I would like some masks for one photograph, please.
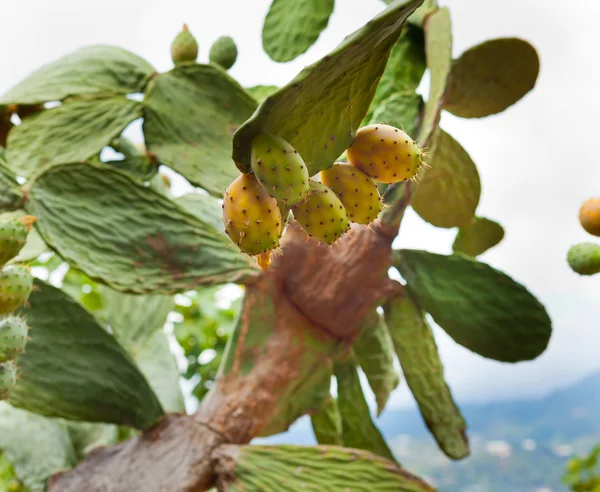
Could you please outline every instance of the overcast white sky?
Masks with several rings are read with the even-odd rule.
[[[455,56],[475,44],[494,37],[519,36],[535,44],[541,57],[541,74],[536,87],[522,102],[501,114],[481,120],[464,120],[445,114],[441,122],[445,129],[461,142],[478,165],[484,190],[478,214],[498,220],[506,227],[506,240],[481,258],[525,284],[547,306],[554,323],[554,332],[548,351],[534,362],[511,365],[488,361],[455,344],[442,330],[435,331],[451,386],[459,401],[478,401],[541,394],[600,369],[600,277],[582,278],[569,271],[565,259],[568,248],[576,242],[594,240],[578,226],[577,213],[581,201],[600,194],[600,165],[596,145],[600,128],[596,120],[600,110],[600,66],[598,62],[600,2],[596,0],[578,0],[572,11],[556,0],[447,0],[439,3],[450,6],[453,26]],[[80,47],[98,43],[119,45],[149,60],[159,72],[171,69],[169,44],[185,21],[200,43],[200,61],[207,61],[210,43],[222,35],[231,35],[238,44],[239,58],[230,73],[244,85],[286,83],[305,65],[320,58],[384,7],[380,0],[338,0],[330,25],[313,48],[293,62],[281,65],[272,62],[262,50],[260,29],[271,0],[87,0],[28,0],[2,1],[0,93],[5,91],[38,66]],[[411,211],[407,216],[398,245],[449,253],[455,232],[435,228],[424,223]],[[392,396],[392,404],[405,405],[411,401],[405,384]]]

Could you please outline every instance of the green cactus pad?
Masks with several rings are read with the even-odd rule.
[[[318,411],[311,414],[311,423],[316,440],[320,444],[339,445],[343,445],[341,417],[337,405],[337,400],[330,395],[325,400],[324,404]]]
[[[26,244],[28,234],[35,219],[34,217],[28,216],[20,218],[15,218],[8,220],[3,220],[0,215],[0,268],[10,260],[16,257]]]
[[[338,390],[338,397],[337,402],[342,421],[343,444],[348,447],[367,450],[385,458],[395,461],[393,454],[379,430],[372,421],[369,408],[361,387],[355,359],[352,357],[348,360],[334,363],[334,372],[337,380]]]
[[[259,85],[251,87],[246,89],[259,104],[267,97],[276,92],[279,88],[278,86],[268,85]]]
[[[28,324],[22,319],[14,316],[10,316],[0,320],[0,363],[2,363],[13,359],[24,351],[28,337]]]
[[[369,452],[335,446],[298,446],[286,445],[272,446],[250,445],[244,446],[222,445],[213,453],[216,465],[217,485],[219,489],[231,492],[286,491],[351,491],[366,490],[376,492],[398,491],[403,492],[435,492],[434,488],[389,460],[381,458]]]
[[[20,208],[23,198],[14,174],[8,168],[6,163],[0,155],[0,211],[12,211]]]
[[[174,201],[177,203],[200,220],[208,223],[218,230],[224,232],[224,225],[222,219],[222,213],[221,206],[218,200],[210,195],[192,192],[179,197]]]
[[[10,313],[25,302],[31,292],[33,282],[33,278],[28,268],[18,265],[4,267],[0,272],[0,314],[5,314]]]
[[[462,253],[474,257],[484,253],[489,249],[499,244],[504,237],[504,230],[500,224],[487,218],[475,217],[471,224],[460,228],[454,241],[452,248],[455,253]]]
[[[6,362],[0,363],[0,400],[6,399],[12,391],[16,386],[17,382],[17,369],[16,364],[12,361],[8,361]]]
[[[369,124],[384,123],[401,129],[410,135],[415,134],[417,130],[423,101],[421,96],[413,92],[398,92],[383,101],[375,110]]]
[[[592,243],[580,243],[570,248],[567,257],[568,263],[573,271],[581,275],[593,275],[600,272],[600,245]]]
[[[253,174],[244,174],[234,181],[227,189],[224,196],[223,211],[223,220],[225,227],[225,231],[232,241],[245,253],[252,256],[269,251],[279,246],[283,225],[281,214],[276,200],[268,194]]]
[[[377,417],[383,412],[391,392],[399,385],[400,377],[394,366],[394,360],[395,356],[393,342],[387,325],[382,316],[378,312],[374,311],[365,317],[361,327],[361,335],[353,345],[357,360],[366,376],[375,397],[377,405]]]
[[[402,368],[402,372],[411,391],[416,400],[425,423],[437,442],[440,448],[446,455],[455,460],[465,458],[469,453],[469,446],[466,434],[466,424],[444,378],[444,370],[432,331],[422,312],[415,304],[408,294],[392,298],[384,308],[387,324],[390,330]]]
[[[68,262],[91,277],[118,290],[141,294],[150,293],[172,294],[204,285],[239,281],[256,273],[256,268],[243,259],[235,249],[230,247],[230,240],[208,221],[200,220],[163,195],[138,182],[125,173],[103,164],[75,163],[51,167],[30,182],[28,211],[39,219],[36,228],[49,246]],[[89,212],[101,210],[102,214]]]
[[[311,180],[309,193],[304,201],[292,208],[294,217],[298,222],[304,231],[310,236],[318,240],[327,244],[332,244],[351,228],[350,227],[345,208],[340,200],[333,191],[321,183]]]
[[[202,187],[215,196],[221,197],[226,188],[239,174],[231,158],[232,144],[232,133],[253,114],[257,106],[256,100],[218,66],[193,64],[180,66],[155,78],[148,87],[145,94],[143,130],[148,151],[154,153],[160,162],[171,167],[195,185]]]
[[[108,96],[91,99],[72,99],[55,108],[43,112],[28,118],[10,132],[7,147],[7,159],[12,170],[19,176],[30,176],[42,166],[65,162],[83,161],[98,153],[132,121],[141,116],[141,104],[122,96]]]
[[[473,221],[481,193],[481,186],[479,174],[473,161],[461,145],[442,129],[439,134],[436,151],[429,163],[431,168],[424,172],[420,183],[416,190],[411,203],[414,209],[419,215],[424,220],[438,227],[449,228],[467,226]]]
[[[228,36],[224,36],[217,39],[210,48],[209,57],[210,62],[219,65],[226,70],[230,69],[235,64],[238,54],[237,46],[232,38]]]
[[[288,62],[305,52],[315,43],[322,31],[326,28],[334,7],[334,0],[273,0],[264,22],[262,34],[262,40],[264,51],[276,62]]]
[[[42,67],[0,97],[0,104],[36,104],[44,102],[62,100],[69,96],[89,94],[127,94],[141,92],[154,71],[153,67],[141,58],[123,49],[112,46],[99,45],[82,48]]]
[[[36,288],[30,298],[30,306],[19,311],[26,319],[32,330],[26,351],[17,358],[20,376],[19,385],[11,393],[9,401],[12,405],[43,415],[68,419],[121,424],[143,429],[154,423],[164,412],[156,396],[130,357],[114,338],[78,302],[60,290],[36,279]]]
[[[410,287],[418,302],[455,341],[472,351],[488,358],[505,362],[515,362],[534,359],[546,349],[551,333],[551,321],[543,305],[524,287],[503,273],[485,264],[461,255],[445,256],[417,250],[400,250],[396,256],[395,264]]]
[[[462,54],[453,64],[444,98],[444,108],[458,117],[477,118],[499,113],[518,101],[534,87],[539,73],[539,60],[535,48],[525,41],[517,38],[501,38],[487,41],[471,48]]]
[[[308,166],[310,175],[314,175],[320,171],[329,168],[351,143],[368,110],[391,49],[397,40],[405,20],[421,2],[421,0],[407,0],[396,3],[381,13],[356,32],[346,37],[338,47],[318,62],[307,67],[288,84],[264,100],[257,112],[234,133],[234,147],[233,158],[242,172],[249,172],[251,164],[251,141],[258,133],[270,133],[286,140],[299,152]]]
[[[426,147],[431,146],[433,135],[439,123],[440,114],[442,109],[442,102],[452,61],[452,40],[450,14],[447,8],[441,8],[427,16],[424,21],[425,41],[427,64],[431,74],[429,96],[425,104],[418,140],[419,144]]]
[[[253,172],[267,193],[279,201],[292,205],[296,204],[305,198],[309,190],[309,179],[308,170],[302,158],[294,148],[284,140],[276,136],[267,134],[259,134],[253,139],[251,160]]]
[[[199,47],[197,42],[193,35],[189,31],[187,25],[184,24],[182,31],[175,37],[171,44],[171,57],[174,64],[177,65],[181,63],[196,61],[198,54]]]

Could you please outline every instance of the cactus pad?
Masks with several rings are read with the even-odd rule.
[[[327,170],[321,172],[321,179],[322,183],[331,189],[338,197],[346,209],[348,219],[352,222],[364,224],[368,224],[374,221],[382,209],[382,204],[376,184],[366,175],[358,169],[351,165],[344,163],[338,163]]]
[[[332,244],[350,229],[349,222],[345,208],[340,200],[333,191],[321,183],[311,180],[310,183],[310,190],[305,200],[293,208],[293,213],[294,217],[308,235],[318,240],[327,244]]]
[[[0,400],[7,398],[16,385],[17,379],[17,369],[16,365],[13,360],[8,362],[0,363]]]
[[[18,255],[21,250],[25,245],[27,237],[32,225],[35,221],[35,217],[29,216],[25,216],[20,218],[16,218],[5,222],[0,222],[0,267]]]
[[[28,336],[28,327],[25,321],[17,317],[11,316],[0,320],[0,363],[11,360],[24,351]]]
[[[217,64],[226,70],[230,69],[234,64],[238,55],[238,51],[235,42],[231,37],[225,36],[217,39],[210,48],[209,57],[210,62]]]
[[[486,218],[476,217],[471,224],[461,227],[458,232],[452,247],[454,253],[459,252],[474,257],[478,256],[499,243],[504,237],[504,230],[502,226],[496,222]]]
[[[290,205],[294,205],[304,199],[309,189],[309,179],[308,170],[302,158],[294,148],[286,141],[276,136],[262,133],[253,138],[251,160],[252,169],[256,177],[268,194],[280,201]]]
[[[579,220],[583,228],[589,233],[595,236],[600,236],[600,198],[592,198],[583,203],[579,212]]]
[[[372,124],[364,127],[359,130],[353,143],[346,151],[349,162],[375,181],[383,183],[394,183],[413,178],[417,173],[422,163],[423,152],[413,140],[413,139],[401,130],[385,124]]]
[[[171,54],[172,60],[175,65],[185,62],[193,62],[197,59],[199,47],[197,42],[193,35],[189,31],[188,26],[184,24],[182,31],[176,36],[171,45]]]
[[[33,282],[33,278],[28,268],[16,265],[5,267],[0,273],[0,314],[6,314],[12,312],[26,301],[31,291]]]
[[[600,272],[600,245],[592,243],[580,243],[570,248],[567,257],[568,262],[573,271],[582,275],[593,275]]]
[[[237,178],[227,189],[224,196],[223,211],[223,219],[226,232],[232,241],[245,253],[251,256],[266,252],[278,247],[283,226],[281,214],[276,200],[267,194],[254,175],[250,174],[244,174]]]

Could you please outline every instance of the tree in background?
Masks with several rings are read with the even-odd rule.
[[[598,470],[600,451],[600,445],[597,445],[590,453],[587,457],[576,457],[571,459],[567,466],[567,470],[563,478],[564,483],[574,492],[600,492],[600,470]]]
[[[458,343],[486,358],[512,363],[537,358],[546,348],[552,331],[549,316],[535,297],[510,277],[475,258],[501,241],[504,231],[498,223],[476,215],[481,189],[477,168],[461,145],[438,126],[442,110],[470,119],[502,112],[533,88],[540,68],[536,52],[526,41],[512,38],[490,40],[472,48],[453,61],[450,12],[429,0],[400,0],[390,6],[283,87],[243,87],[225,71],[234,64],[238,49],[230,38],[222,38],[210,49],[210,64],[196,63],[199,47],[187,27],[171,45],[175,69],[159,74],[145,60],[116,47],[96,46],[81,49],[39,69],[2,96],[0,136],[5,145],[0,167],[0,205],[7,223],[28,214],[37,219],[26,245],[5,261],[34,267],[37,277],[27,303],[10,309],[32,328],[24,352],[13,357],[20,380],[7,380],[0,416],[0,444],[10,479],[32,490],[66,491],[205,490],[215,485],[221,490],[352,490],[355,486],[408,491],[430,491],[432,487],[400,466],[371,417],[359,379],[359,367],[365,373],[381,413],[400,378],[393,363],[397,357],[426,424],[443,453],[456,460],[469,456],[466,424],[446,382],[427,314]],[[333,1],[274,0],[263,26],[263,47],[275,62],[294,60],[317,40],[334,9]],[[391,248],[408,206],[433,226],[457,229],[452,256]],[[380,194],[384,208],[374,221],[365,196],[352,204],[335,183],[336,161],[359,168],[380,183],[364,178],[370,198]],[[277,434],[308,413],[320,446],[249,446],[253,437]],[[186,416],[167,334],[172,330],[189,361],[186,376],[196,383],[199,410]],[[214,287],[232,283],[244,286],[238,316],[211,308]],[[409,145],[416,152],[418,179],[397,180],[399,153],[382,154],[382,146]],[[197,189],[192,193],[175,198],[159,167],[171,167]],[[242,196],[263,214],[251,220],[230,213],[228,204]],[[382,126],[407,133],[404,144],[387,135],[365,146],[361,136]],[[325,204],[334,209],[347,232],[332,246]],[[145,148],[134,145],[121,134],[131,122],[142,118]],[[427,69],[431,78],[426,102],[416,91]],[[8,284],[16,280],[10,271],[25,267],[7,266],[2,274]],[[371,163],[393,176],[385,179],[367,169]],[[281,189],[279,183],[292,169],[296,180]],[[391,268],[402,274],[403,283],[387,276]],[[273,147],[282,152],[281,160],[266,156]],[[257,155],[257,145],[265,134],[270,140]],[[246,179],[257,195],[243,194]],[[330,394],[332,376],[337,380],[337,396]],[[256,166],[270,158],[266,175]],[[11,290],[0,287],[0,296],[13,298]],[[106,146],[117,152],[118,158],[107,158]],[[263,254],[280,242],[276,255]],[[372,157],[359,165],[357,154]],[[303,196],[292,198],[296,185]]]

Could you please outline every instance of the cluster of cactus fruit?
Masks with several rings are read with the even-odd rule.
[[[17,367],[15,358],[24,351],[27,342],[29,329],[24,319],[11,314],[18,308],[25,303],[32,289],[33,278],[28,268],[17,264],[5,265],[11,260],[16,257],[24,246],[29,232],[35,220],[31,215],[0,222],[0,277],[0,400],[5,399],[16,385],[17,379]]]
[[[182,30],[171,43],[171,55],[173,63],[177,65],[188,63],[192,63],[196,61],[199,53],[199,46],[197,41],[189,30],[188,26],[184,24]],[[230,69],[234,64],[237,58],[238,53],[236,44],[230,36],[224,36],[217,39],[210,48],[209,57],[210,62],[220,66],[226,70]]]
[[[373,124],[361,128],[346,153],[348,163],[339,162],[319,173],[319,179],[309,177],[308,167],[300,154],[287,141],[274,135],[263,133],[254,136],[251,148],[251,172],[240,176],[232,182],[224,194],[223,217],[226,233],[242,252],[257,257],[259,265],[264,268],[269,266],[271,252],[279,247],[289,211],[308,236],[328,245],[333,245],[349,231],[351,222],[366,225],[375,222],[384,206],[376,182],[391,184],[415,178],[423,163],[424,153],[412,138],[400,129],[384,124]]]
[[[572,270],[581,275],[593,275],[600,272],[600,245],[592,242],[582,242],[571,247],[568,253],[567,258],[568,263]],[[582,204],[579,213],[579,220],[581,225],[585,231],[594,236],[600,237],[600,198],[591,198]]]

